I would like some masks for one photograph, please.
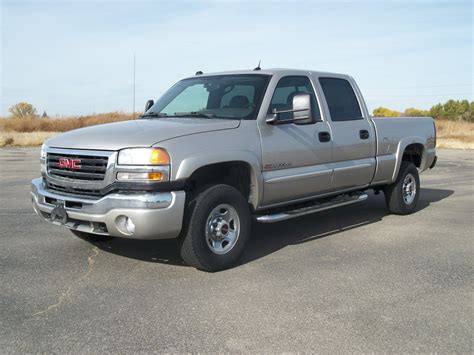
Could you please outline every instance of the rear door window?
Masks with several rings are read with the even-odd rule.
[[[346,79],[320,77],[319,81],[326,99],[332,121],[336,122],[339,121],[346,121],[363,119],[360,107],[357,98],[351,85]]]

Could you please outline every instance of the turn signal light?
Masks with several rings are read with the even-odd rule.
[[[150,159],[150,164],[155,165],[169,165],[170,163],[170,159],[169,155],[166,151],[166,150],[159,148],[153,148],[151,152]]]
[[[152,173],[148,173],[148,180],[159,181],[161,181],[163,177],[163,173],[161,172],[150,172]]]
[[[162,181],[165,177],[164,172],[119,172],[117,174],[117,179],[122,181],[127,180],[143,180]]]

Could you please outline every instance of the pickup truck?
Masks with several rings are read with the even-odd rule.
[[[77,129],[49,139],[42,146],[40,159],[42,176],[32,181],[32,201],[35,211],[46,221],[69,228],[74,234],[88,238],[118,237],[136,239],[155,239],[176,238],[180,254],[187,264],[205,271],[219,271],[235,265],[241,255],[250,236],[252,220],[263,223],[271,223],[365,200],[369,189],[384,193],[387,207],[391,213],[402,215],[414,212],[421,192],[419,173],[434,167],[436,160],[436,131],[433,118],[371,118],[355,80],[347,75],[304,70],[256,68],[252,70],[205,74],[200,72],[175,84],[156,102],[148,101],[143,115],[139,119]]]

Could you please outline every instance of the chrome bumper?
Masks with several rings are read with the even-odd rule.
[[[113,193],[100,198],[91,198],[82,196],[61,194],[54,191],[46,189],[40,177],[31,181],[31,191],[33,207],[37,214],[50,223],[67,227],[67,228],[89,233],[136,239],[165,239],[177,237],[181,230],[185,201],[185,191],[150,193]],[[65,223],[51,220],[51,213],[58,204],[63,205],[68,217]],[[123,216],[130,218],[135,226],[134,233],[126,233],[120,229],[119,219]]]

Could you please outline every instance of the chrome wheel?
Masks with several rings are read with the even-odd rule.
[[[410,205],[414,200],[417,192],[416,187],[416,182],[415,177],[411,174],[407,174],[404,179],[402,187],[402,194],[404,202],[408,205]]]
[[[240,234],[240,222],[238,214],[235,208],[227,204],[220,204],[212,210],[208,218],[207,218],[205,235],[207,244],[209,248],[213,253],[221,255],[227,253],[235,246]]]

